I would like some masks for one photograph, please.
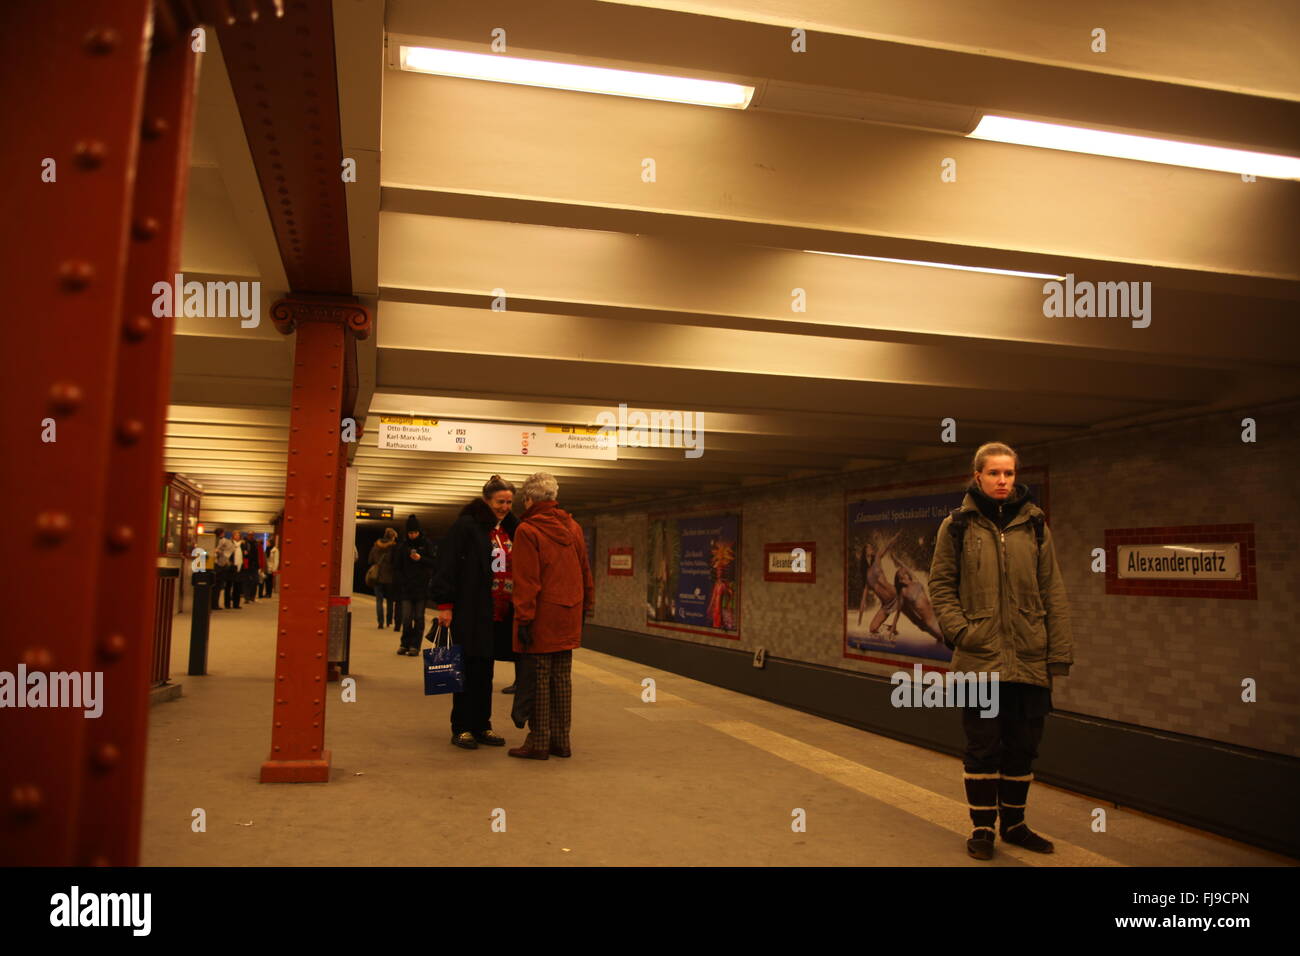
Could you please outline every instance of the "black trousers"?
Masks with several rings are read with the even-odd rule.
[[[236,608],[240,607],[243,590],[243,582],[241,574],[231,566],[227,571],[224,587],[224,607],[229,608]]]
[[[1046,688],[1014,683],[1002,683],[999,687],[999,712],[996,717],[984,718],[977,707],[962,707],[962,722],[966,738],[963,767],[968,774],[1001,774],[1005,776],[1022,776],[1030,773],[1042,738],[1046,713],[1051,709],[1050,693]]]
[[[491,729],[491,717],[493,690],[494,661],[491,657],[465,656],[464,661],[465,674],[464,691],[454,694],[451,715],[452,734],[465,732],[478,733]]]

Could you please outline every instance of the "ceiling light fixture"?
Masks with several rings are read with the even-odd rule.
[[[966,135],[971,138],[1224,172],[1287,180],[1300,179],[1300,158],[1191,143],[991,115],[985,115],[973,131]]]
[[[754,87],[731,83],[487,54],[401,45],[399,63],[401,69],[415,72],[533,86],[737,109],[747,108],[754,93]]]
[[[1057,274],[1048,274],[981,267],[975,267],[926,261],[890,258],[813,250],[803,250],[808,253],[837,256],[883,262],[945,269],[1032,278],[1063,280],[1067,277]]]

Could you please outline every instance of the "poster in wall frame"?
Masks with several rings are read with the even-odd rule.
[[[740,553],[741,515],[731,510],[699,513],[653,515],[648,522],[646,626],[733,639],[740,638]]]

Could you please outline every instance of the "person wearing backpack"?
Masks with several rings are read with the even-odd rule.
[[[397,532],[393,527],[385,528],[383,537],[373,544],[368,557],[370,568],[367,572],[366,582],[374,589],[378,626],[381,630],[392,625],[396,616],[400,627],[401,616],[396,607],[392,559],[397,542]],[[388,606],[385,611],[385,600]]]
[[[1003,443],[986,443],[975,452],[973,476],[961,506],[945,518],[938,531],[927,590],[946,645],[953,649],[952,671],[997,674],[998,713],[986,718],[977,706],[962,707],[962,722],[966,740],[963,777],[973,828],[966,850],[977,859],[992,858],[995,830],[1004,842],[1042,853],[1052,853],[1054,845],[1028,828],[1024,820],[1032,769],[1051,702],[1052,679],[1067,676],[1073,660],[1073,643],[1066,590],[1044,514],[1025,485],[1014,482],[1020,459],[1013,449]]]

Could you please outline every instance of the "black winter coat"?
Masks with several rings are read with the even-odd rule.
[[[465,655],[506,660],[514,660],[509,644],[509,616],[504,631],[506,639],[500,648],[494,639],[491,557],[491,533],[497,519],[483,498],[475,498],[463,509],[443,543],[432,589],[433,605],[451,604],[453,612],[451,628],[453,643],[463,645]],[[501,527],[513,542],[518,520],[513,513],[507,513]]]
[[[427,600],[429,596],[429,585],[436,566],[438,548],[422,533],[413,540],[403,535],[393,549],[392,566],[393,581],[397,588],[399,599],[405,601]],[[420,560],[415,560],[411,557],[412,551],[420,554]]]

